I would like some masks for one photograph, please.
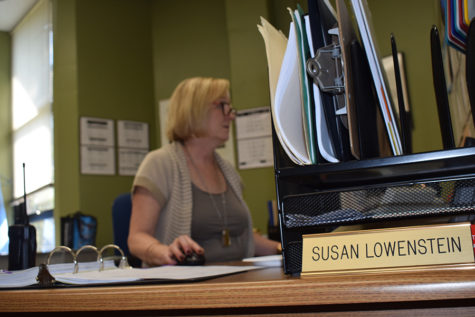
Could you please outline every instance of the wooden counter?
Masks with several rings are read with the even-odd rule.
[[[152,315],[240,315],[300,314],[304,315],[319,312],[329,315],[379,315],[383,316],[402,315],[432,316],[475,315],[475,265],[455,267],[437,267],[430,269],[415,269],[406,271],[329,275],[325,275],[309,278],[290,277],[284,274],[281,268],[268,268],[192,283],[157,284],[97,287],[73,287],[46,289],[0,290],[0,312],[57,312],[61,315],[65,312],[114,312],[109,316]]]

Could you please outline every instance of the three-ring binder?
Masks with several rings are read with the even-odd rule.
[[[75,251],[68,247],[64,246],[59,246],[55,248],[49,253],[46,264],[42,263],[39,267],[39,271],[36,279],[40,287],[49,287],[53,286],[56,281],[53,276],[49,273],[48,268],[51,258],[53,254],[59,251],[64,251],[70,254],[72,258],[74,266],[73,270],[73,274],[78,273],[79,269],[79,265],[78,258],[81,252],[86,249],[90,249],[94,250],[97,254],[97,261],[100,264],[99,271],[104,271],[104,265],[103,254],[105,250],[112,249],[118,250],[121,255],[121,259],[119,263],[119,268],[122,269],[130,268],[128,263],[127,258],[124,253],[120,247],[114,244],[109,244],[102,247],[99,251],[96,246],[89,245],[85,245]]]

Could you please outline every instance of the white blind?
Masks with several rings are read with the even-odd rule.
[[[26,164],[26,191],[30,192],[49,184],[53,183],[54,178],[53,159],[53,135],[52,102],[52,45],[50,4],[49,0],[42,0],[33,8],[12,32],[12,97],[13,157],[14,184],[13,193],[15,198],[23,195],[23,172],[22,163]]]

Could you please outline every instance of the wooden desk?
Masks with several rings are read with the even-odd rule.
[[[475,315],[475,265],[456,268],[441,267],[428,270],[416,270],[401,272],[395,272],[320,276],[312,278],[298,278],[284,275],[280,268],[269,268],[193,283],[164,284],[96,287],[79,287],[48,289],[8,290],[0,290],[0,312],[59,312],[114,312],[109,316],[152,315],[261,315],[279,314],[305,315],[319,312],[324,315],[339,316],[349,315],[382,316],[403,315],[432,316]]]

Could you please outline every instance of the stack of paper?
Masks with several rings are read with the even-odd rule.
[[[317,142],[315,138],[315,104],[312,99],[311,84],[307,81],[306,62],[310,55],[310,50],[306,26],[302,17],[303,13],[300,8],[294,11],[288,9],[292,19],[288,40],[283,41],[284,36],[265,20],[261,18],[262,25],[257,26],[264,39],[268,62],[272,112],[275,131],[282,147],[291,160],[295,163],[300,165],[317,163]]]
[[[291,160],[297,164],[312,164],[306,148],[302,116],[302,106],[299,73],[298,56],[296,35],[293,22],[290,27],[289,38],[285,46],[279,31],[275,30],[268,22],[263,22],[263,25],[259,29],[265,41],[268,60],[271,91],[271,103],[272,113],[275,131],[282,147]],[[278,78],[275,88],[275,93],[272,92],[275,83],[277,73]],[[283,55],[283,58],[279,66],[280,56]],[[276,69],[280,69],[278,73],[275,71]],[[281,53],[285,50],[284,54]]]
[[[367,144],[367,134],[359,133],[366,123],[357,121],[357,113],[361,116],[367,113],[361,110],[370,108],[365,102],[356,103],[353,82],[363,78],[354,72],[350,60],[361,56],[351,51],[355,42],[359,43],[347,10],[344,1],[337,1],[338,16],[334,17],[334,11],[328,1],[310,4],[318,7],[309,18],[299,6],[297,10],[288,9],[291,19],[288,39],[263,18],[258,28],[264,39],[268,61],[272,116],[275,132],[283,150],[294,163],[300,165],[319,164],[323,160],[333,163],[354,158],[358,159],[362,157],[360,144]],[[366,0],[351,0],[369,64],[369,69],[365,61],[354,68],[366,67],[371,73],[385,126],[393,155],[402,155],[402,147],[397,125],[393,112],[390,96],[387,90],[384,75],[372,34],[372,27]],[[359,96],[367,94],[370,101],[374,100],[372,88],[368,86],[358,90]],[[311,74],[312,78],[307,74],[307,61],[318,65],[316,72]],[[334,83],[325,78],[325,84],[319,74],[331,74],[336,69]],[[334,62],[328,56],[332,53],[335,65],[320,65]],[[373,138],[370,142],[378,148],[378,140]],[[370,109],[377,117],[374,107]],[[318,49],[320,54],[314,59]],[[376,119],[371,124],[376,126]],[[341,75],[339,68],[344,69]]]

